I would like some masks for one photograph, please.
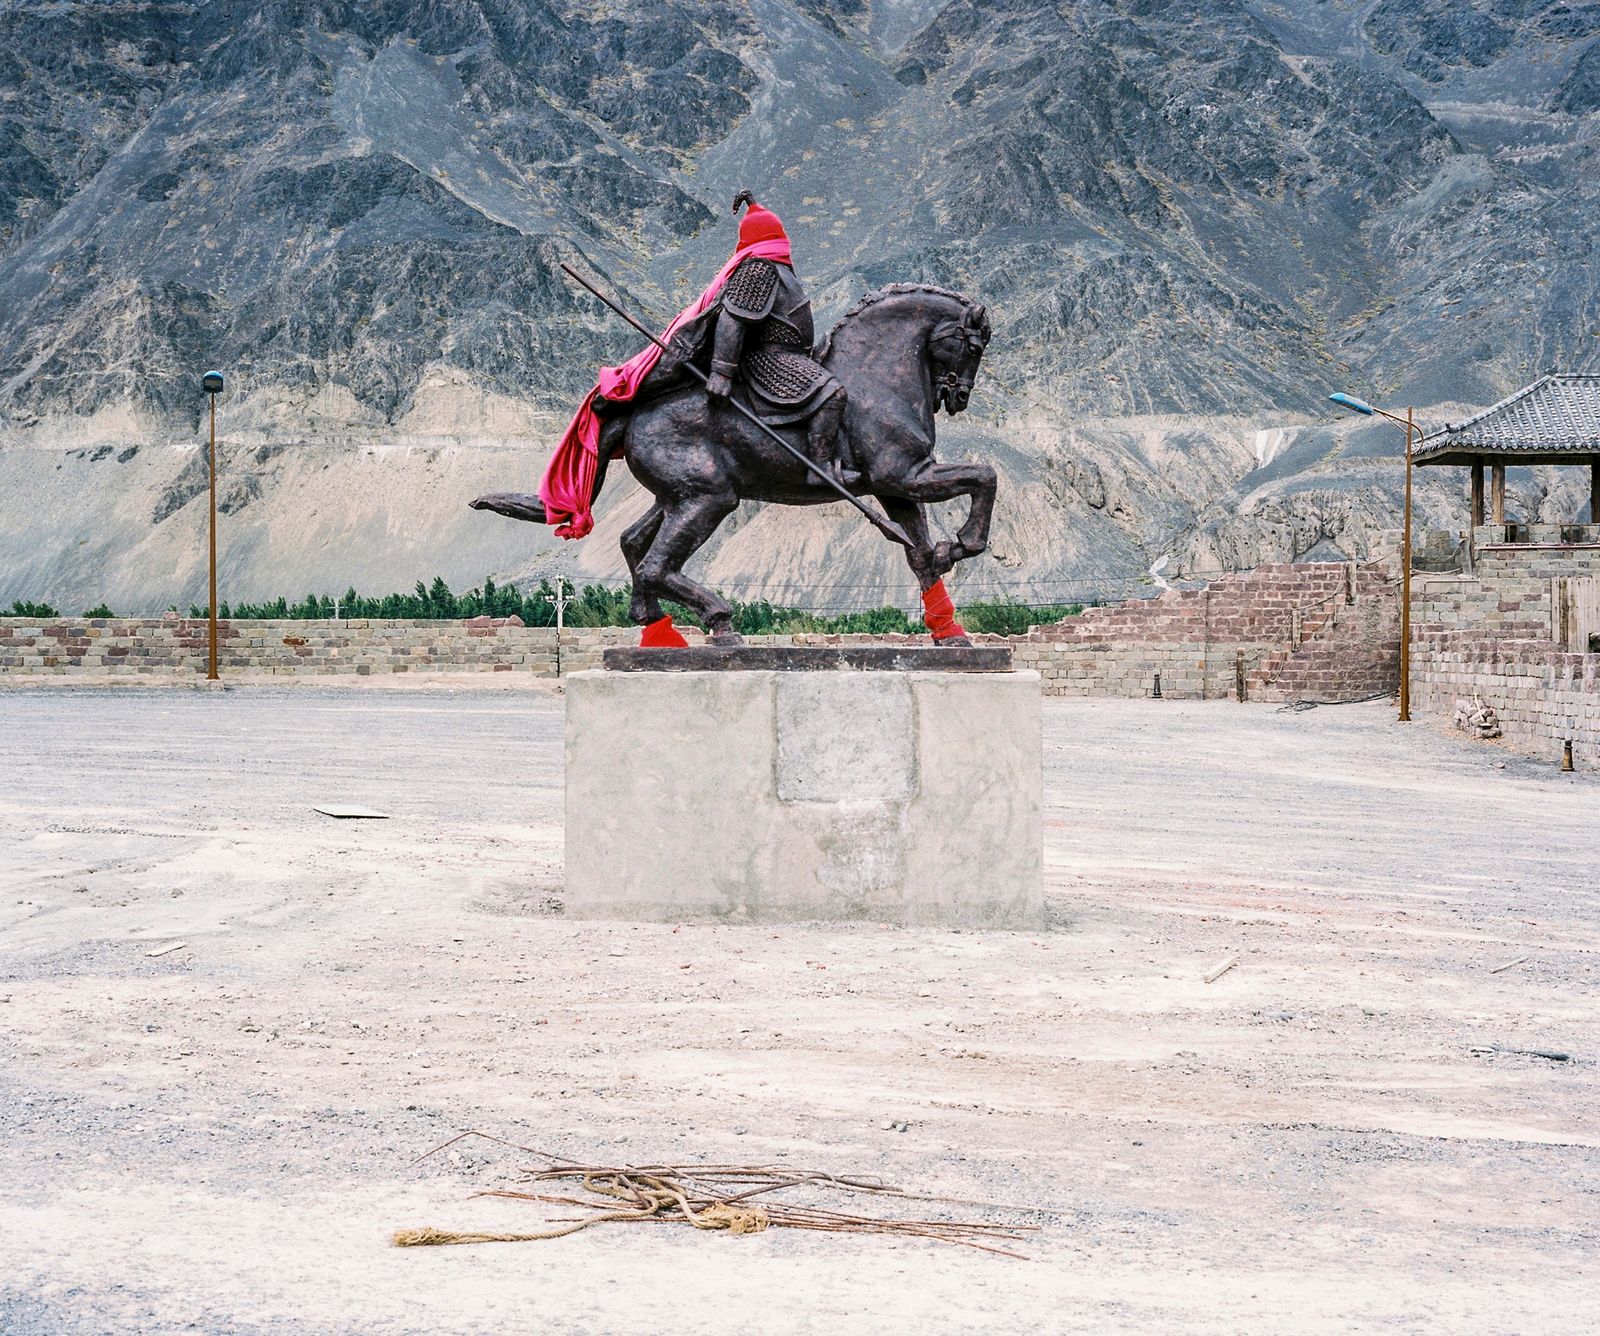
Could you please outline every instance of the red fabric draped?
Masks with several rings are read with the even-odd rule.
[[[646,625],[643,629],[640,642],[640,647],[686,647],[688,643],[674,625],[672,615],[666,614],[659,619]]]
[[[591,531],[594,523],[591,507],[598,464],[598,452],[601,423],[591,407],[597,393],[612,401],[629,402],[661,355],[661,349],[652,343],[622,366],[601,368],[596,385],[583,400],[546,467],[538,492],[550,524],[556,525],[556,534],[565,539],[580,539]],[[791,263],[788,239],[778,238],[739,247],[695,302],[679,313],[662,336],[666,342],[682,327],[705,312],[714,302],[727,279],[743,260],[754,257]]]

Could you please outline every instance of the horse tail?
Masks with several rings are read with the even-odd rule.
[[[536,495],[520,493],[499,493],[480,496],[469,503],[470,509],[487,510],[510,518],[542,524],[550,523],[543,501]],[[626,418],[610,419],[603,424],[597,458],[597,467],[589,505],[597,501],[604,483],[609,461],[622,454],[626,427]]]
[[[516,493],[501,493],[481,496],[468,504],[475,510],[488,510],[511,518],[544,524],[549,522],[542,501],[535,495]]]

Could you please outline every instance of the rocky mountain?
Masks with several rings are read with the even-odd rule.
[[[658,323],[698,290],[732,246],[728,199],[745,186],[785,218],[824,325],[880,283],[922,279],[959,288],[987,302],[997,327],[971,412],[943,429],[941,453],[993,458],[1005,478],[993,552],[962,574],[961,594],[1039,601],[1140,590],[1163,557],[1167,576],[1311,554],[1365,556],[1374,533],[1395,527],[1400,433],[1384,423],[1334,421],[1324,395],[1346,387],[1443,422],[1555,366],[1587,370],[1599,361],[1600,3],[1552,0],[524,0],[103,0],[95,4],[0,0],[0,604],[17,597],[142,609],[187,603],[203,589],[202,368],[229,373],[220,419],[225,587],[236,597],[549,573],[620,579],[615,534],[644,501],[631,481],[608,490],[597,534],[578,545],[464,508],[478,491],[530,487],[595,365],[629,355],[637,339],[564,281],[556,263],[580,258]],[[910,597],[897,555],[847,513],[747,508],[706,551],[703,568],[728,591],[832,608]],[[1512,480],[1517,514],[1576,518],[1579,480],[1534,473]],[[1462,480],[1443,470],[1419,494],[1425,521],[1460,525]]]

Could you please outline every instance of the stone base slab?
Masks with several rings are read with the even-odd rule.
[[[912,925],[1039,927],[1043,916],[1041,681],[1038,673],[864,672],[591,672],[568,678],[566,700],[566,912],[572,916],[655,920],[720,919],[731,921],[856,920]]]
[[[606,669],[628,672],[747,671],[886,671],[1009,672],[1013,666],[1011,646],[966,646],[852,645],[812,646],[748,645],[728,648],[704,645],[681,648],[611,648],[604,651],[602,663]]]

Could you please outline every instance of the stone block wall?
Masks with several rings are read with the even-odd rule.
[[[1470,570],[1445,574],[1413,574],[1413,628],[1465,632],[1469,640],[1481,633],[1516,640],[1553,638],[1558,632],[1553,581],[1600,575],[1600,545],[1477,544]],[[1490,526],[1489,532],[1498,533],[1503,526]]]
[[[1259,669],[1260,685],[1251,682],[1251,698],[1282,701],[1301,700],[1335,702],[1368,699],[1398,690],[1400,657],[1400,612],[1397,583],[1393,578],[1368,572],[1366,579],[1372,582],[1365,595],[1350,603],[1334,603],[1328,622],[1300,647],[1271,659]]]
[[[1158,673],[1163,696],[1196,699],[1232,697],[1242,664],[1249,698],[1348,700],[1394,683],[1394,581],[1384,570],[1342,563],[1266,566],[1219,580],[1206,588],[1103,607],[1014,637],[979,636],[980,642],[1012,645],[1017,668],[1038,670],[1049,694],[1141,696],[1151,694]],[[637,643],[634,628],[531,628],[514,618],[461,621],[222,622],[218,665],[223,673],[286,677],[464,671],[553,677],[600,667],[604,648]],[[206,622],[199,619],[0,619],[0,675],[202,678],[206,670]],[[923,637],[793,635],[750,638],[756,644],[927,643]]]
[[[1391,688],[1398,680],[1397,598],[1394,576],[1385,568],[1344,563],[1309,563],[1298,565],[1270,565],[1224,577],[1199,590],[1172,590],[1159,597],[1086,610],[1080,615],[1011,639],[1019,666],[1039,669],[1050,694],[1139,696],[1151,694],[1159,672],[1163,697],[1203,699],[1234,697],[1242,664],[1247,699],[1278,700],[1305,698],[1344,700]]]
[[[1504,736],[1520,749],[1550,761],[1559,760],[1562,742],[1572,740],[1575,766],[1600,769],[1600,654],[1570,654],[1545,641],[1508,641],[1492,635],[1470,636],[1454,633],[1443,637],[1424,634],[1413,646],[1413,712],[1450,716],[1458,699],[1481,697],[1496,713]]]
[[[482,618],[464,622],[354,620],[335,622],[279,621],[224,621],[219,624],[219,672],[278,676],[363,675],[437,671],[526,672],[552,677],[556,670],[557,634],[552,630],[524,627],[520,621]],[[192,678],[206,675],[208,625],[204,619],[0,619],[0,674],[131,676]]]
[[[1600,767],[1600,653],[1569,653],[1557,640],[1562,633],[1561,610],[1555,596],[1556,580],[1600,577],[1600,544],[1478,543],[1470,572],[1453,575],[1415,575],[1413,593],[1413,711],[1419,715],[1452,716],[1457,699],[1480,697],[1496,712],[1506,741],[1531,754],[1555,761],[1565,740],[1573,741],[1575,765]],[[1497,526],[1487,536],[1502,537]]]

